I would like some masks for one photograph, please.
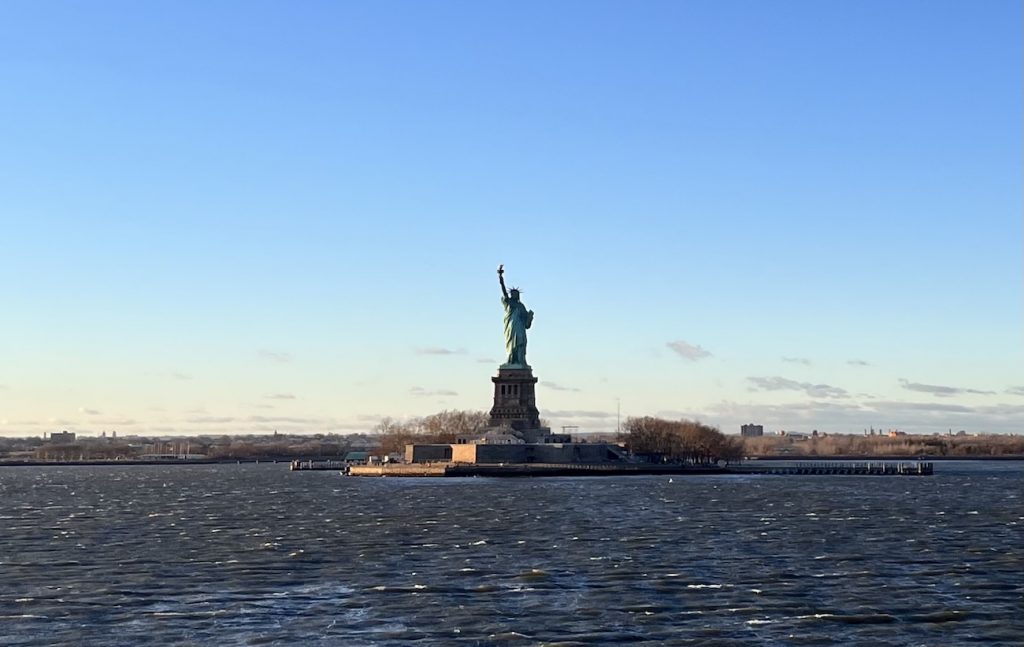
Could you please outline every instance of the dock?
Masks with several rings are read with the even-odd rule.
[[[516,463],[496,464],[474,463],[438,463],[391,464],[352,466],[348,473],[353,476],[435,476],[458,477],[521,477],[544,476],[596,476],[674,474],[719,474],[728,473],[725,468],[716,467],[633,463],[602,463],[598,464],[576,463]]]
[[[793,475],[840,475],[863,476],[925,476],[933,474],[933,463],[920,461],[908,462],[848,462],[825,461],[821,462],[807,462],[785,465],[746,462],[730,468],[731,473],[750,474]]]
[[[507,477],[661,475],[804,475],[895,476],[923,476],[933,474],[933,464],[921,462],[901,463],[867,462],[844,463],[826,462],[793,465],[754,465],[748,464],[723,466],[635,463],[527,463],[509,464],[455,463],[437,462],[427,463],[352,465],[345,470],[350,476],[439,477]]]
[[[324,470],[345,471],[351,466],[349,462],[342,460],[294,460],[290,462],[289,470],[294,471]]]

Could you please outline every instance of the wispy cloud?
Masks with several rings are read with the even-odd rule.
[[[244,419],[244,422],[251,423],[284,424],[313,425],[321,424],[324,420],[320,418],[304,417],[278,416],[268,416],[252,415]]]
[[[114,426],[134,426],[140,423],[135,419],[120,417],[122,418],[105,418],[92,421],[95,424]]]
[[[1006,419],[1014,417],[1024,417],[1024,405],[1004,404],[980,406],[976,408],[977,412],[982,414]],[[1015,430],[1018,431],[1024,427],[1024,423]]]
[[[800,357],[782,357],[781,360],[786,363],[797,364],[808,366],[812,365],[811,359]]]
[[[491,359],[487,358],[479,358],[474,361],[477,363],[495,364],[498,363]]]
[[[1006,389],[1007,394],[1024,396],[1024,386],[1014,386]]]
[[[453,349],[442,347],[423,347],[415,349],[415,353],[419,355],[464,355],[467,351],[464,349]]]
[[[170,378],[183,381],[192,380],[193,378],[192,376],[187,374],[175,371],[171,371],[168,375]]]
[[[903,378],[899,380],[904,389],[917,392],[929,393],[937,397],[951,397],[955,395],[973,394],[980,395],[994,395],[995,391],[989,391],[966,388],[941,385],[934,385],[911,382]]]
[[[296,395],[289,393],[273,393],[273,394],[264,395],[264,399],[275,400],[296,400]]]
[[[227,416],[199,416],[187,418],[185,421],[191,424],[219,424],[234,423],[239,421],[238,418]]]
[[[870,363],[866,361],[858,359],[849,359],[846,363],[852,366],[870,366]]]
[[[613,412],[589,410],[545,410],[542,414],[546,417],[576,419],[604,419],[613,418],[617,415]]]
[[[452,390],[442,389],[432,390],[423,388],[418,386],[413,386],[409,391],[410,394],[417,397],[428,397],[451,396],[458,396],[457,392]]]
[[[684,419],[691,420],[702,420],[707,417],[692,411],[687,411],[676,409],[662,409],[653,412],[653,415],[660,418],[674,420],[680,420]]]
[[[712,354],[698,345],[692,345],[683,340],[666,342],[666,346],[683,358],[689,361],[694,362],[704,358],[711,357]]]
[[[258,351],[258,355],[264,359],[276,363],[289,363],[292,359],[292,355],[287,352],[270,350],[266,349],[262,349]]]
[[[772,377],[747,377],[748,381],[754,385],[754,390],[769,391],[797,391],[806,393],[809,397],[824,398],[833,398],[837,399],[848,398],[849,394],[845,389],[825,384],[818,384],[807,382],[802,382],[777,376]]]
[[[97,416],[102,415],[102,412],[98,410],[84,407],[79,407],[78,412],[88,416]]]
[[[843,433],[859,433],[871,426],[878,428],[896,428],[916,433],[945,433],[949,428],[1002,433],[1006,432],[1019,433],[1024,427],[1024,404],[1000,404],[976,406],[930,399],[923,402],[888,400],[811,400],[789,403],[761,403],[724,401],[707,406],[704,410],[681,416],[712,421],[730,434],[738,432],[740,424],[753,421],[777,429],[822,430]]]
[[[553,382],[547,381],[540,381],[539,385],[543,386],[546,388],[557,391],[576,392],[580,392],[580,389],[573,387],[561,385]]]
[[[883,412],[898,411],[896,412],[907,411],[937,412],[946,413],[975,413],[975,409],[969,406],[929,402],[879,401],[871,403],[871,407],[877,411]]]
[[[361,429],[366,427],[365,423],[346,422],[326,417],[276,416],[271,414],[265,415],[255,414],[242,417],[211,415],[189,417],[179,422],[181,426],[172,427],[177,431],[188,433],[248,433],[271,432],[283,428],[288,428],[297,433],[324,431],[337,431],[344,428]],[[272,407],[272,405],[254,405],[259,408]],[[149,431],[157,430],[150,426]]]

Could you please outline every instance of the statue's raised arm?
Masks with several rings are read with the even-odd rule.
[[[503,264],[499,264],[497,272],[499,278],[499,282],[504,298],[507,299],[508,297],[508,293],[505,286],[503,274],[504,275]]]

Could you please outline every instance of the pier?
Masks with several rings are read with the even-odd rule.
[[[604,463],[598,464],[576,463],[511,463],[501,464],[436,462],[431,463],[388,464],[353,466],[347,472],[353,476],[435,476],[458,477],[519,477],[542,476],[596,476],[678,474],[720,474],[729,473],[726,468],[676,465],[633,463]]]
[[[933,463],[917,461],[913,462],[846,462],[824,461],[819,462],[784,465],[746,462],[739,466],[729,468],[732,473],[784,475],[842,475],[865,476],[924,476],[933,474]]]
[[[933,474],[932,462],[893,463],[877,462],[819,462],[789,465],[749,464],[721,466],[637,463],[523,463],[493,464],[437,462],[427,463],[353,465],[342,471],[355,476],[471,477],[589,476],[656,475],[773,475],[924,476]],[[325,467],[300,468],[301,469],[330,469]]]
[[[326,470],[347,471],[350,465],[349,462],[342,460],[292,460],[288,469],[295,471]]]

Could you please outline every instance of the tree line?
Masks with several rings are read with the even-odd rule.
[[[796,456],[944,456],[962,457],[1015,456],[1024,455],[1024,436],[996,434],[968,435],[876,435],[824,434],[819,436],[805,437],[798,439],[788,436],[769,436],[745,438],[745,451],[747,456],[769,456],[782,454]]]
[[[654,459],[672,462],[685,462],[702,465],[712,464],[722,460],[729,462],[743,459],[743,445],[739,438],[727,436],[716,428],[696,421],[684,420],[677,421],[648,416],[626,418],[620,440],[631,453],[649,456]]]
[[[399,421],[389,417],[383,418],[374,428],[379,445],[380,454],[402,453],[406,444],[454,444],[459,436],[470,435],[481,433],[490,423],[490,416],[486,411],[466,410],[445,410],[438,413],[405,421]]]

